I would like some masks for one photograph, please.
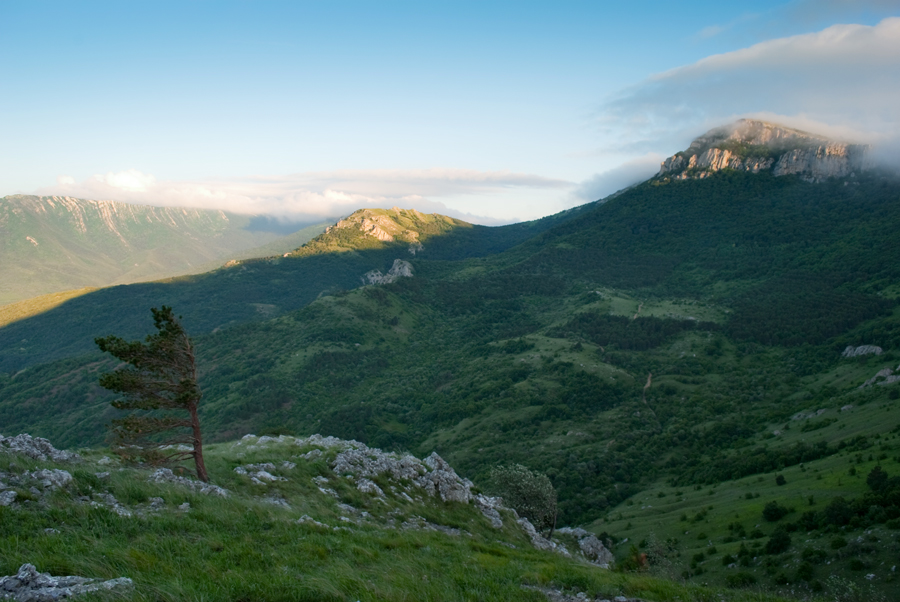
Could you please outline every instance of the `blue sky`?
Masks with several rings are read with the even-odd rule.
[[[740,116],[757,115],[847,138],[892,145],[900,120],[900,0],[758,1],[754,3],[590,2],[55,2],[4,0],[0,4],[3,44],[0,53],[0,166],[0,193],[62,194],[154,204],[203,206],[301,217],[336,216],[362,206],[401,206],[452,214],[487,224],[534,218],[600,197],[654,172],[654,166],[708,128]]]

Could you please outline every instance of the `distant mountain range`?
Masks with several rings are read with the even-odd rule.
[[[231,259],[246,257],[246,251],[269,244],[251,255],[280,254],[300,246],[324,229],[324,223],[286,239],[283,232],[273,231],[272,224],[260,216],[239,215],[222,211],[144,206],[108,201],[85,200],[67,197],[14,195],[0,198],[0,305],[44,294],[85,287],[101,287],[206,271]],[[294,230],[300,230],[310,224],[298,224]]]

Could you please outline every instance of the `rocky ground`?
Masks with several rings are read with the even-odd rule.
[[[304,512],[295,522],[333,531],[366,528],[433,531],[451,537],[473,537],[465,529],[439,524],[432,513],[429,521],[414,510],[432,500],[474,506],[498,535],[508,521],[523,533],[534,547],[571,557],[575,555],[599,567],[608,568],[613,561],[612,553],[592,534],[582,529],[558,529],[552,540],[545,537],[525,518],[503,505],[502,499],[474,492],[472,482],[459,476],[436,452],[423,459],[367,447],[362,443],[315,435],[306,438],[246,436],[226,447],[234,465],[228,488],[182,476],[167,468],[137,470],[120,466],[118,460],[92,452],[82,455],[57,449],[47,440],[25,434],[0,438],[0,452],[13,455],[6,471],[0,471],[0,506],[49,508],[51,495],[64,492],[72,502],[105,509],[125,518],[144,519],[167,512],[180,513],[191,512],[191,503],[167,503],[173,487],[189,490],[193,493],[222,498],[245,497],[251,492],[251,499],[292,511],[297,502],[286,498],[282,488],[301,474],[300,463],[327,463],[328,469],[309,480],[313,490],[336,512],[316,517]],[[0,578],[0,598],[21,601],[55,600],[98,591],[128,592],[132,582],[127,577],[105,581],[79,576],[55,577],[38,571],[32,564],[23,564],[17,574]],[[159,486],[158,493],[139,503],[122,503],[109,485],[112,475],[121,473],[135,476],[151,486]],[[368,510],[348,504],[337,491],[346,492],[349,484],[362,494],[369,505]],[[581,600],[576,593],[546,590],[552,600]],[[92,486],[80,488],[73,475],[89,475]],[[20,466],[15,456],[29,459]],[[245,461],[262,456],[268,461]],[[57,530],[47,529],[49,537]]]

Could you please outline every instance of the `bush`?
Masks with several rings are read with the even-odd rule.
[[[797,570],[797,575],[798,579],[805,581],[809,581],[813,578],[814,574],[814,569],[813,565],[809,562],[805,561],[806,562],[801,563]]]
[[[762,512],[763,518],[770,522],[775,522],[787,515],[790,511],[789,509],[781,505],[777,501],[773,501],[766,504]]]
[[[731,575],[726,576],[726,584],[730,587],[734,588],[751,586],[756,583],[756,577],[751,573],[744,571]]]
[[[802,553],[802,560],[812,563],[820,563],[826,559],[828,555],[825,551],[813,548],[805,548]]]
[[[772,535],[766,543],[765,548],[765,552],[768,554],[778,554],[787,550],[791,544],[791,539],[788,533],[784,530],[778,529]]]
[[[557,512],[557,495],[548,477],[544,474],[532,471],[526,467],[518,464],[506,466],[497,466],[491,470],[490,477],[492,492],[502,496],[505,504],[515,509],[518,514],[527,518],[540,530],[549,529],[552,537],[552,532],[555,527]]]

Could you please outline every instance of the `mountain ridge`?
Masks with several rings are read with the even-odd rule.
[[[64,196],[10,195],[0,200],[0,305],[41,295],[90,286],[97,287],[170,277],[209,269],[211,262],[220,263],[241,252],[273,243],[284,237],[280,234],[252,229],[255,217],[222,211],[131,204],[112,201],[87,200]]]
[[[870,146],[836,141],[823,136],[759,120],[742,119],[730,125],[717,127],[696,138],[685,151],[681,151],[663,161],[657,176],[678,179],[703,178],[724,168],[750,172],[771,171],[775,176],[796,175],[810,182],[819,182],[829,178],[854,177],[856,173],[871,168]]]

